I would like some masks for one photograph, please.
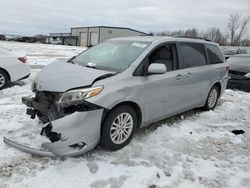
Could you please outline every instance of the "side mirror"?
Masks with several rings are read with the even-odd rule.
[[[167,72],[167,68],[165,64],[156,63],[152,63],[148,68],[148,73],[151,74],[163,74]]]

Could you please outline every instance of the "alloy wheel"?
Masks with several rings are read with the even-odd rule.
[[[130,136],[132,132],[133,128],[133,119],[130,113],[125,112],[120,114],[114,119],[114,120],[111,126],[110,133],[110,137],[113,143],[117,144],[121,144],[125,142]]]
[[[214,88],[213,88],[210,93],[208,99],[208,104],[209,108],[213,108],[217,101],[218,93],[216,89]]]

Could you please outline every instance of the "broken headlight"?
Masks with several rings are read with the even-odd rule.
[[[95,87],[87,88],[71,90],[67,92],[65,92],[59,100],[58,103],[71,103],[83,100],[84,99],[90,98],[95,96],[99,94],[103,89],[103,86],[99,86]]]

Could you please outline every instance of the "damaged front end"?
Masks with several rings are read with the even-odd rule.
[[[62,94],[58,92],[57,92],[37,91],[35,97],[31,98],[29,97],[23,97],[22,100],[23,104],[24,104],[28,107],[26,113],[28,115],[30,115],[31,119],[35,119],[36,116],[44,123],[55,120],[64,116],[66,114],[65,113],[59,110],[57,106],[56,101],[58,101]]]
[[[5,143],[22,151],[35,155],[50,157],[64,157],[80,155],[95,148],[98,144],[100,139],[101,123],[107,111],[107,109],[84,100],[92,95],[97,94],[96,90],[91,89],[92,93],[88,93],[89,90],[83,89],[77,89],[79,90],[74,90],[63,93],[41,92],[37,92],[35,99],[26,97],[22,98],[23,103],[29,107],[27,113],[34,119],[37,115],[45,123],[40,134],[45,136],[50,140],[42,145],[43,150],[34,149],[14,142],[7,138],[3,138]],[[79,91],[81,91],[81,96],[79,95]]]

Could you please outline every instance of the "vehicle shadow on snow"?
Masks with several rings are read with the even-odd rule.
[[[165,118],[159,121],[152,123],[149,125],[138,130],[135,136],[136,137],[140,137],[151,133],[157,129],[158,127],[163,126],[170,126],[170,127],[177,123],[177,124],[184,120],[185,119],[189,117],[195,116],[200,113],[203,112],[201,109],[192,109],[194,110],[190,110],[167,118]]]
[[[10,83],[7,88],[11,88],[15,86],[23,86],[27,84],[25,81],[26,80],[22,80],[18,81],[15,81]]]
[[[165,118],[159,121],[152,123],[149,125],[138,130],[135,136],[135,137],[139,136],[139,137],[144,135],[149,134],[156,130],[159,127],[164,125],[165,126],[171,126],[175,124],[177,124],[181,122],[187,118],[192,117],[194,117],[203,112],[207,112],[200,108],[196,108],[170,117]],[[219,99],[217,103],[217,108],[223,105],[223,100]]]

